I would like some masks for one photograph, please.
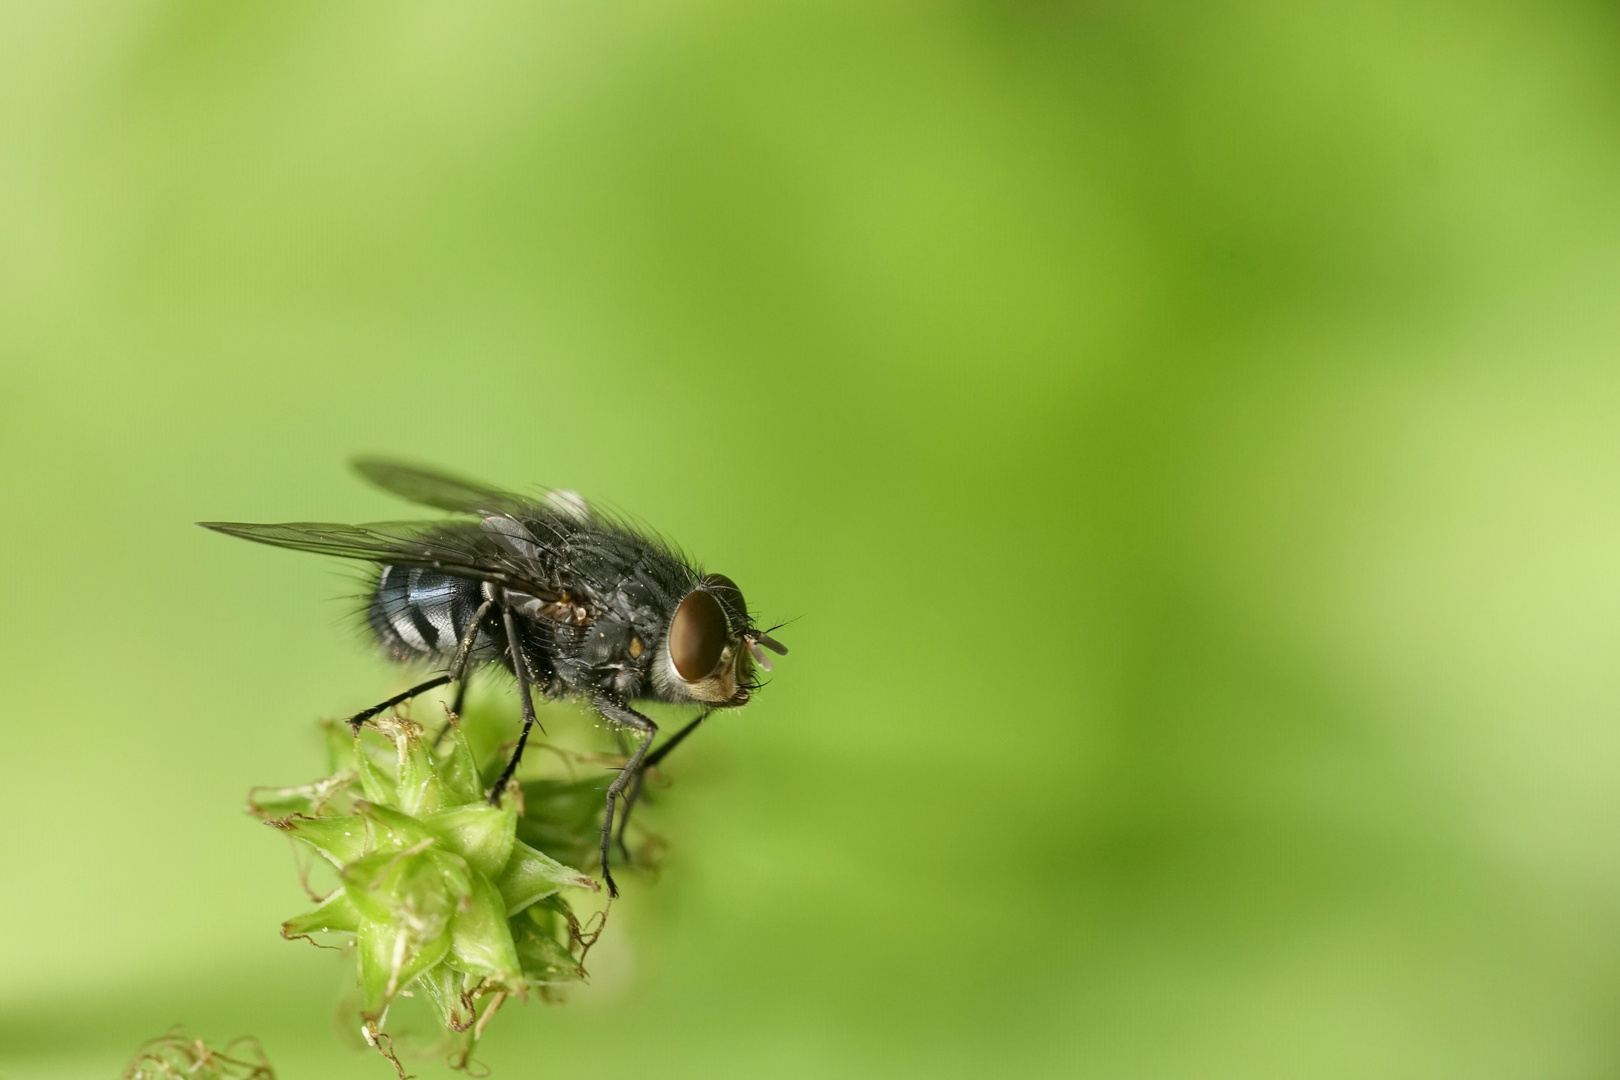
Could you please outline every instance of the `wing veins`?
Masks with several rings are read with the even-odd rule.
[[[444,524],[431,522],[366,526],[311,522],[271,523],[198,522],[206,529],[268,545],[316,554],[434,570],[508,586],[545,599],[558,595],[555,588],[497,549],[481,551],[447,545],[445,536],[433,534]]]
[[[415,503],[453,512],[515,516],[538,508],[535,500],[427,468],[379,458],[359,458],[352,463],[354,470],[371,484]]]

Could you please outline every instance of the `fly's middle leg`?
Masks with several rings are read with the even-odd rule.
[[[502,615],[508,647],[517,681],[523,717],[523,726],[513,754],[489,793],[490,804],[498,806],[502,796],[521,759],[530,731],[537,723],[531,690],[531,676],[528,669],[528,662],[518,638],[511,609],[503,604]]]

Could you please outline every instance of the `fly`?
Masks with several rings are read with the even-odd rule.
[[[353,525],[322,523],[263,524],[202,522],[209,529],[261,543],[378,564],[366,596],[365,622],[393,659],[440,669],[440,673],[348,719],[356,731],[368,720],[429,690],[455,682],[454,714],[460,714],[469,676],[475,669],[499,665],[516,678],[524,723],[515,750],[487,797],[498,806],[517,767],[536,717],[531,693],[581,700],[603,720],[641,735],[640,742],[607,790],[601,837],[601,870],[611,896],[618,896],[609,863],[616,801],[624,799],[627,817],[645,769],[656,765],[716,709],[741,707],[759,689],[755,669],[771,669],[765,649],[785,656],[787,649],[754,623],[739,587],[726,575],[704,572],[672,547],[621,519],[597,512],[571,491],[554,490],[534,499],[396,462],[362,459],[354,467],[368,481],[408,500],[459,515],[435,521]],[[642,700],[697,705],[699,714],[651,753],[658,726],[632,705]]]

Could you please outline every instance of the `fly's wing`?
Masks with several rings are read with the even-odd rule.
[[[382,459],[362,458],[353,461],[353,468],[365,479],[376,486],[418,504],[454,512],[484,515],[520,516],[534,511],[537,505],[534,500],[427,469]]]
[[[326,523],[266,523],[198,522],[201,526],[221,533],[282,548],[318,554],[441,571],[458,576],[499,584],[515,591],[550,600],[561,594],[553,583],[546,581],[537,558],[514,558],[510,548],[495,543],[484,529],[473,528],[462,530],[446,529],[444,522],[417,522],[353,525]],[[538,545],[533,545],[532,557],[542,555]]]

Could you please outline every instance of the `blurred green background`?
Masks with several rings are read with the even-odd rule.
[[[113,1077],[141,1040],[181,1021],[212,1040],[257,1033],[285,1079],[393,1075],[334,1026],[348,961],[276,937],[302,902],[286,845],[240,811],[249,785],[308,780],[322,765],[313,719],[363,707],[399,682],[349,625],[351,585],[333,564],[207,535],[192,520],[369,520],[410,514],[344,471],[361,450],[421,459],[508,486],[567,485],[635,513],[738,580],[794,650],[754,706],[713,723],[675,760],[659,826],[674,845],[660,880],[633,879],[581,994],[502,1012],[480,1054],[498,1076],[1611,1077],[1620,1072],[1620,121],[1620,10],[1573,2],[1159,3],[211,3],[175,1],[0,6],[0,546],[7,715],[0,788],[0,1077]]]

